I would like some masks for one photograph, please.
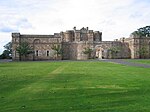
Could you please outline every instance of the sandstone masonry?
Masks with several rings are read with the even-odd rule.
[[[89,58],[89,56],[83,52],[86,48],[90,48],[92,51],[90,57],[91,58],[107,59],[116,58],[120,59],[125,58],[150,58],[150,37],[141,37],[136,35],[132,35],[131,34],[129,38],[123,38],[117,39],[113,41],[102,41],[102,32],[90,30],[89,29],[88,27],[86,28],[83,27],[82,29],[78,30],[74,26],[73,30],[67,30],[66,32],[54,33],[54,35],[23,35],[19,33],[12,33],[12,42],[13,54],[12,56],[13,60],[19,60],[19,55],[16,50],[17,47],[23,42],[28,42],[30,46],[34,52],[35,53],[29,54],[26,58],[26,60],[53,60],[57,59],[72,60],[85,60]],[[56,57],[56,53],[55,52],[52,48],[55,44],[55,46],[60,46],[62,50],[62,54]]]

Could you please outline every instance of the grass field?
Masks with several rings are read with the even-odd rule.
[[[150,112],[150,68],[145,68],[131,67],[123,65],[110,63],[100,62],[77,62],[18,62],[4,63],[0,63],[0,112]]]

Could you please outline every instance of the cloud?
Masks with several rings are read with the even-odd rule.
[[[0,17],[1,22],[0,23],[0,32],[6,32],[19,31],[20,28],[24,28],[24,29],[28,28],[32,28],[32,26],[30,22],[25,18],[23,17],[19,17],[18,15],[14,15],[13,17],[9,15],[8,16],[4,16]]]
[[[10,32],[18,31],[22,33],[45,34],[53,34],[53,33],[67,30],[72,29],[75,25],[79,29],[82,27],[88,27],[93,30],[99,30],[103,32],[103,40],[112,40],[116,38],[124,37],[128,37],[133,31],[140,27],[150,25],[150,1],[148,0],[0,0],[0,21],[1,19],[0,26],[0,42],[1,44],[2,35],[7,34],[7,38],[9,37],[8,42],[11,38]]]
[[[0,27],[0,32],[7,32],[5,33],[9,32],[8,33],[13,31],[15,30],[9,27],[2,27],[1,29]]]

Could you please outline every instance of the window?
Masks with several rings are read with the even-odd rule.
[[[49,55],[49,51],[48,50],[46,54],[48,58]]]
[[[75,41],[75,40],[74,36],[72,40]]]
[[[38,56],[38,50],[36,50],[35,55]]]
[[[83,41],[83,35],[81,33],[80,40],[81,41]]]
[[[93,41],[96,41],[95,35],[93,38]]]
[[[16,51],[14,51],[14,57],[16,57]]]
[[[16,42],[16,38],[14,38],[14,42]]]

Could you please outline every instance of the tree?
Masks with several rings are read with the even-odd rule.
[[[91,58],[91,54],[93,51],[91,48],[87,47],[85,48],[84,49],[83,53],[88,55],[88,58]]]
[[[60,54],[61,56],[63,52],[61,46],[59,45],[55,45],[53,44],[51,48],[51,49],[55,51],[56,57],[57,59]]]
[[[143,46],[142,46],[139,51],[140,58],[147,58],[148,54],[148,50],[147,47]]]
[[[112,53],[111,54],[112,58],[116,58],[117,55],[120,50],[120,48],[118,47],[113,47],[108,50]]]
[[[142,27],[138,29],[136,30],[138,31],[135,31],[131,34],[141,36],[146,36],[144,37],[150,36],[150,26],[144,26],[146,27]]]
[[[3,52],[0,56],[1,59],[11,59],[12,57],[12,42],[8,42],[10,43],[7,43],[4,47],[5,50]]]
[[[33,53],[33,51],[27,42],[23,42],[21,43],[20,44],[16,49],[16,50],[19,54],[19,58],[20,62],[22,60],[22,56],[24,61],[28,55],[32,53]]]

